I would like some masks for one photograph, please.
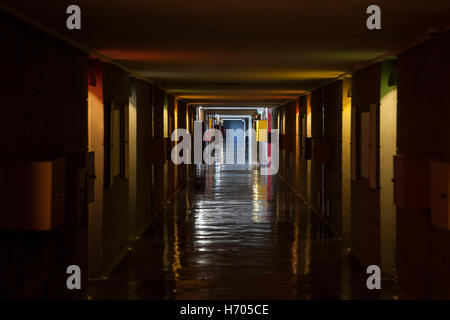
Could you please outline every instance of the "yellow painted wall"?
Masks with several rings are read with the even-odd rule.
[[[341,170],[342,178],[342,235],[347,247],[351,247],[351,164],[350,166],[351,151],[351,78],[344,78],[342,86],[342,166]],[[350,284],[351,280],[348,272],[344,272],[345,268],[342,268],[341,279],[341,295],[344,297],[351,297],[351,293]],[[350,268],[350,261],[344,261],[343,263],[348,265],[346,267]]]
[[[393,274],[395,270],[396,260],[396,208],[393,201],[394,185],[392,181],[394,175],[393,170],[393,157],[396,153],[397,127],[397,87],[388,87],[388,78],[394,67],[393,63],[383,63],[382,68],[380,106],[380,191],[381,247],[381,267],[384,273]]]
[[[342,233],[345,240],[350,239],[351,206],[351,171],[350,164],[351,144],[350,146],[351,138],[351,96],[349,97],[351,90],[351,78],[347,78],[343,80],[342,107],[342,180]]]
[[[266,142],[267,140],[267,120],[257,120],[256,123],[256,140],[259,142]]]
[[[129,114],[129,127],[128,125],[129,131],[129,207],[130,217],[136,217],[137,203],[137,138],[137,109],[135,105],[130,102],[128,110]],[[135,219],[130,219],[130,231],[134,233],[136,230],[136,223]]]
[[[95,170],[96,178],[94,183],[95,201],[89,205],[89,272],[90,276],[95,277],[100,275],[102,271],[102,262],[101,258],[102,250],[103,211],[103,194],[104,172],[104,109],[103,102],[94,92],[95,88],[89,86],[88,97],[88,148],[89,152],[95,152]]]
[[[306,136],[310,139],[312,135],[311,126],[311,114],[312,116],[311,109],[311,94],[307,94],[307,105],[306,126]],[[307,199],[310,203],[312,199],[311,194],[311,160],[307,160]]]

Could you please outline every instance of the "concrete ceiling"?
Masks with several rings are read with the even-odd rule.
[[[192,0],[130,0],[124,1],[102,0],[0,0],[8,6],[57,33],[89,49],[99,52],[141,75],[159,83],[161,87],[189,103],[200,103],[208,105],[261,105],[280,104],[290,100],[302,93],[354,69],[358,65],[398,48],[426,35],[426,27],[448,26],[450,22],[450,0],[367,1],[363,0]],[[66,29],[66,9],[71,3],[81,6],[82,20],[82,30],[70,30]],[[366,29],[366,7],[371,4],[377,4],[381,7],[382,29],[374,31]]]

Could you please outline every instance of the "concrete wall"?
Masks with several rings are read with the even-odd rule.
[[[323,173],[324,175],[324,200],[323,211],[325,219],[329,222],[335,232],[340,235],[342,234],[342,144],[342,107],[343,83],[342,79],[323,88],[324,92],[324,132],[323,137],[330,142],[331,150],[331,164],[325,164]]]
[[[166,190],[167,188],[166,196],[165,200],[167,201],[171,196],[175,190],[175,166],[170,159],[166,162],[167,170],[167,185]],[[167,138],[171,141],[171,135],[175,128],[175,100],[173,96],[167,94],[168,106],[168,133]],[[172,146],[172,142],[168,145]]]
[[[395,61],[386,61],[382,63],[375,64],[354,74],[352,78],[352,111],[353,115],[352,124],[353,135],[351,139],[355,154],[352,164],[351,201],[351,244],[353,253],[364,267],[374,264],[379,265],[383,273],[390,277],[395,276],[396,224],[396,216],[393,200],[394,196],[393,176],[393,158],[396,153],[396,132],[397,86],[393,80],[395,76]],[[369,114],[368,135],[369,142],[367,160],[366,165],[362,156],[363,150],[363,125],[361,113]],[[363,166],[367,167],[367,173],[363,174]]]
[[[336,234],[341,235],[343,227],[342,210],[342,124],[343,82],[341,80],[313,91],[311,97],[312,123],[312,130],[313,146],[318,139],[324,139],[329,143],[331,163],[323,163],[314,149],[313,150],[311,166],[312,184],[311,190],[313,208],[320,213],[320,214]]]
[[[305,137],[311,139],[312,135],[312,122],[311,101],[311,94],[306,95],[306,128],[303,130],[307,132]],[[312,201],[311,180],[311,160],[307,160],[306,162],[307,172],[307,178],[306,176],[307,183],[306,190],[307,188],[306,194],[308,202],[311,203]],[[305,147],[306,149],[306,145],[305,143]],[[306,157],[306,152],[305,155]]]
[[[153,210],[154,199],[153,186],[153,166],[148,164],[147,159],[149,148],[148,142],[152,137],[153,126],[152,115],[154,92],[154,87],[148,83],[141,80],[136,80],[136,97],[137,119],[137,175],[136,216],[134,229],[130,230],[132,235],[140,235],[154,218],[155,214]]]
[[[308,132],[308,126],[310,126],[310,121],[308,121],[308,101],[307,96],[303,96],[282,106],[276,112],[274,108],[273,111],[272,125],[277,128],[279,122],[282,126],[280,132],[291,137],[293,145],[292,150],[280,149],[279,157],[280,168],[279,172],[293,188],[297,190],[305,200],[309,198],[310,194],[308,178],[309,180],[308,168],[311,160],[307,160],[305,156],[305,139],[310,136],[310,129]],[[280,119],[278,122],[278,115]]]
[[[348,79],[311,91],[311,116],[308,118],[308,99],[300,98],[281,107],[279,111],[282,133],[295,135],[295,152],[280,151],[281,174],[292,185],[308,198],[307,187],[311,188],[311,201],[313,208],[322,215],[332,228],[346,237],[350,235],[352,252],[363,267],[373,264],[380,265],[384,274],[392,276],[398,274],[400,296],[406,298],[448,298],[450,294],[450,235],[448,231],[431,225],[430,210],[395,208],[393,200],[393,158],[394,154],[421,156],[430,156],[448,161],[450,157],[450,131],[448,125],[450,113],[450,73],[448,59],[450,49],[449,35],[442,35],[410,49],[401,55],[397,62],[389,61],[372,65],[353,74],[350,84]],[[311,164],[311,180],[308,179],[308,165],[306,161],[306,173],[302,168],[302,164],[298,134],[304,130],[305,123],[313,138],[325,138],[332,141],[332,165],[323,165],[313,157]],[[371,111],[372,115],[369,175],[365,178],[361,172],[361,113]],[[351,162],[350,137],[350,126],[355,130],[351,141],[356,156]],[[323,204],[323,198],[330,198],[331,216]],[[291,165],[293,154],[295,166]],[[306,188],[303,187],[306,174]],[[398,87],[395,81],[398,74]],[[348,218],[351,212],[351,222]]]
[[[318,139],[322,138],[323,134],[323,114],[322,110],[323,104],[323,90],[322,88],[315,90],[311,93],[311,135],[312,139]],[[322,164],[313,157],[311,161],[311,203],[313,207],[317,208],[317,210],[321,212],[322,206]]]
[[[177,106],[178,114],[177,127],[180,128],[187,129],[188,124],[187,123],[187,118],[186,116],[187,112],[187,108],[185,103],[179,100],[178,101],[178,108]],[[178,188],[182,186],[186,183],[186,165],[182,164],[184,165],[178,165],[177,168],[177,186]]]
[[[306,135],[306,96],[302,96],[297,99],[296,108],[296,124],[295,147],[295,154],[294,158],[295,164],[295,180],[294,184],[297,190],[299,190],[302,195],[306,200],[307,196],[307,162],[304,156],[304,147]]]
[[[91,173],[95,176],[93,192],[94,194],[94,200],[89,205],[89,277],[97,277],[101,276],[102,270],[103,230],[103,199],[104,177],[104,115],[103,92],[103,71],[102,64],[96,61],[89,61],[88,68],[89,75],[88,98],[88,122],[89,152],[92,152],[94,157],[94,169]]]
[[[111,271],[128,251],[129,237],[142,234],[157,215],[173,192],[185,182],[185,169],[166,162],[164,175],[163,165],[149,165],[147,160],[150,137],[163,137],[163,118],[164,92],[141,80],[131,79],[129,74],[115,65],[88,59],[87,55],[64,42],[12,17],[0,15],[0,24],[8,48],[1,51],[0,70],[4,79],[0,87],[3,102],[0,108],[0,143],[2,147],[0,161],[12,161],[63,157],[67,158],[66,181],[66,206],[64,222],[54,230],[43,232],[0,231],[0,298],[79,298],[83,296],[88,285],[88,277],[100,277]],[[175,126],[186,127],[186,105],[178,100],[175,113],[175,99],[168,95],[168,129],[171,134]],[[82,290],[66,290],[67,267],[74,264],[81,267]],[[123,122],[117,127],[123,136],[115,141],[109,139],[110,126],[120,122],[110,120],[110,108],[117,110]],[[95,152],[94,171],[87,175],[88,152]],[[164,179],[168,192],[165,198],[162,191]],[[95,199],[88,204],[87,195],[95,195]],[[88,192],[90,184],[83,181],[92,182],[92,192]],[[111,163],[111,155],[119,156]]]
[[[310,95],[305,95],[280,107],[279,112],[280,116],[281,132],[293,138],[293,150],[281,149],[280,154],[280,174],[297,190],[306,201],[311,203],[313,208],[324,220],[336,234],[349,237],[350,229],[350,109],[350,99],[347,95],[347,91],[350,90],[350,82],[348,78],[345,82],[341,80],[315,90]],[[325,139],[330,143],[331,163],[325,164],[319,156],[313,152],[312,160],[308,160],[306,156],[306,138]],[[343,108],[344,104],[346,109],[344,114]],[[345,174],[346,181],[342,180]],[[342,126],[345,120],[345,127]],[[345,149],[345,154],[341,151]]]
[[[128,237],[129,233],[128,227],[129,203],[129,179],[125,175],[121,168],[118,175],[113,174],[109,183],[105,185],[103,196],[103,246],[102,255],[103,269],[107,273],[113,268],[127,252]],[[129,103],[130,87],[128,74],[112,64],[103,64],[103,98],[106,109],[111,104],[115,110],[120,110],[121,117],[126,117],[124,113]],[[122,141],[120,148],[124,147]]]
[[[346,241],[348,246],[350,246],[351,232],[351,78],[345,78],[342,83],[342,131],[341,136],[342,140],[341,149],[342,158],[341,162],[342,168],[341,186],[342,194],[342,236]]]
[[[79,265],[82,271],[82,288],[86,289],[87,279],[87,261],[88,213],[86,199],[82,196],[84,190],[77,188],[78,168],[85,168],[88,142],[87,89],[87,72],[85,54],[33,28],[5,15],[0,15],[0,24],[3,42],[7,45],[0,51],[0,71],[2,75],[0,117],[0,132],[1,160],[10,159],[48,158],[55,156],[63,156],[67,158],[66,182],[66,207],[64,223],[53,231],[39,232],[12,232],[0,231],[0,298],[75,298],[84,294],[84,290],[74,292],[66,289],[66,267],[72,264]],[[0,214],[14,214],[1,211]]]
[[[292,101],[284,105],[279,108],[277,118],[275,118],[276,123],[278,118],[279,131],[280,139],[279,143],[280,147],[279,154],[279,173],[285,178],[287,182],[293,185],[296,181],[295,177],[296,175],[295,160],[296,148],[295,150],[296,134],[296,101]],[[294,144],[294,149],[288,149],[282,146],[282,135],[290,139]]]
[[[398,154],[427,156],[431,155],[450,161],[450,65],[449,61],[450,51],[450,39],[448,33],[436,37],[403,53],[398,60],[398,102],[397,117]],[[397,208],[397,259],[400,297],[417,298],[431,297],[438,298],[450,298],[450,232],[430,225],[430,210],[408,209]]]
[[[154,168],[154,186],[155,204],[154,208],[156,214],[158,212],[163,208],[164,202],[164,164],[157,164],[153,166]],[[157,88],[155,88],[154,109],[154,122],[153,120],[154,128],[154,137],[159,138],[163,138],[163,116],[164,96],[164,92]]]
[[[359,155],[358,157],[354,164],[356,173],[351,183],[351,244],[352,252],[363,266],[366,267],[373,264],[380,265],[381,261],[380,252],[380,237],[381,233],[380,220],[380,196],[379,189],[374,189],[370,187],[368,179],[361,176],[360,171]],[[352,126],[356,126],[356,137],[352,137],[352,143],[357,150],[356,154],[358,155],[360,150],[360,113],[369,111],[370,104],[374,104],[379,105],[380,97],[380,90],[381,64],[376,64],[357,72],[352,77],[352,112],[355,112],[355,119],[352,119]]]
[[[149,150],[150,146],[149,142],[152,137],[163,138],[163,133],[165,93],[146,82],[132,78],[122,70],[113,65],[100,62],[91,62],[89,66],[96,66],[100,74],[96,87],[91,90],[96,93],[89,96],[89,105],[99,109],[95,115],[95,126],[90,125],[91,139],[97,141],[97,151],[102,151],[103,142],[105,145],[105,157],[99,152],[96,158],[96,200],[91,206],[97,208],[98,213],[91,211],[90,255],[92,259],[90,265],[90,275],[95,278],[108,275],[128,251],[129,241],[142,235],[158,215],[176,188],[184,183],[183,175],[185,171],[168,161],[163,164],[149,164],[148,157],[151,152],[161,152],[161,150]],[[113,154],[114,142],[107,139],[109,127],[108,110],[112,105],[114,110],[120,110],[122,119],[121,128],[129,134],[121,138],[120,147],[120,170],[111,175],[110,158]],[[175,124],[174,100],[172,96],[167,95],[167,133],[172,132]],[[185,117],[178,116],[177,121],[183,125],[186,121],[186,111],[184,103],[180,102],[179,106]],[[90,119],[90,123],[94,124],[94,119]],[[178,170],[182,175],[178,179]],[[111,166],[116,166],[113,160]],[[101,191],[97,186],[101,184]]]
[[[395,61],[386,61],[381,66],[380,102],[379,113],[379,139],[380,143],[379,152],[379,164],[380,211],[381,245],[380,243],[381,257],[381,267],[384,272],[391,275],[395,274],[396,264],[396,208],[394,202],[394,185],[393,181],[394,173],[394,168],[393,157],[397,152],[397,86],[393,80],[396,75],[396,66]],[[392,79],[393,84],[388,81]]]
[[[130,78],[130,93],[128,109],[129,117],[129,125],[128,129],[129,131],[129,162],[129,213],[128,232],[130,237],[133,237],[135,234],[136,226],[137,204],[137,115],[136,82],[134,78]],[[148,172],[143,171],[144,174]]]

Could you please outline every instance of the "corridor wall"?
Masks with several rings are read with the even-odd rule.
[[[103,98],[105,109],[105,155],[106,159],[105,166],[105,178],[103,196],[103,242],[102,257],[103,269],[105,273],[109,273],[117,264],[127,252],[128,238],[129,233],[128,226],[129,222],[128,218],[129,214],[129,179],[128,172],[129,168],[128,147],[128,139],[129,117],[128,110],[130,91],[129,75],[123,70],[112,64],[103,63]]]
[[[309,96],[305,95],[298,98],[298,112],[296,122],[297,120],[297,135],[296,133],[297,142],[296,146],[297,150],[295,157],[297,162],[296,169],[296,186],[305,200],[309,202],[310,192],[308,185],[308,182],[310,178],[310,172],[308,172],[308,168],[310,165],[310,143],[309,139],[308,128],[310,125],[308,122],[308,97]]]
[[[343,84],[343,80],[338,80],[324,87],[314,90],[311,95],[312,129],[312,146],[311,179],[312,206],[320,215],[333,231],[338,235],[343,235],[342,186],[342,152]]]
[[[362,132],[367,132],[361,129],[362,126],[363,112],[366,116],[370,111],[370,104],[379,106],[380,100],[381,64],[375,64],[357,72],[352,77],[352,118],[351,122],[352,128],[352,160],[351,203],[351,245],[352,253],[358,260],[363,267],[381,264],[380,242],[381,238],[380,211],[380,194],[379,189],[371,187],[369,179],[362,167],[368,167],[367,159],[362,157]],[[375,165],[377,171],[378,169],[378,162]],[[380,128],[376,128],[377,132]]]
[[[104,144],[105,138],[105,109],[103,99],[103,66],[101,62],[96,60],[88,60],[88,149],[89,153],[88,158],[88,183],[90,196],[88,201],[89,217],[89,243],[88,247],[89,257],[89,277],[96,278],[102,276],[103,266],[102,260],[103,240],[103,193],[104,187],[105,165],[105,148]]]
[[[136,84],[136,97],[137,119],[137,185],[136,214],[135,227],[131,234],[139,237],[147,228],[153,220],[155,213],[153,210],[154,194],[152,179],[153,171],[152,165],[148,163],[147,158],[150,151],[149,141],[152,137],[153,123],[152,113],[153,103],[153,95],[154,89],[153,85],[141,80],[135,80]]]
[[[82,290],[75,292],[70,291],[65,287],[67,265],[76,264],[83,270],[87,270],[88,212],[84,186],[78,182],[85,176],[88,136],[86,54],[6,14],[1,14],[0,18],[3,40],[8,45],[0,51],[0,68],[3,80],[1,87],[0,125],[1,165],[8,161],[28,161],[32,159],[49,159],[57,157],[65,157],[66,201],[63,223],[51,231],[0,231],[0,297],[5,299],[24,298],[74,298],[82,296],[87,283],[87,272],[82,273]],[[14,213],[0,209],[0,215],[13,215]]]
[[[64,158],[66,168],[56,174],[58,181],[64,181],[63,221],[48,231],[0,230],[0,284],[0,298],[45,298],[72,299],[85,297],[89,277],[97,278],[108,274],[128,252],[129,237],[142,234],[161,211],[168,197],[163,196],[163,182],[169,175],[164,175],[163,164],[148,165],[148,157],[151,137],[163,138],[163,123],[164,91],[143,80],[131,79],[128,73],[116,65],[88,58],[87,54],[61,40],[14,17],[2,13],[0,23],[9,47],[0,53],[0,69],[5,80],[0,87],[3,100],[0,110],[0,141],[2,148],[0,171],[12,164]],[[78,265],[81,271],[81,290],[67,290],[67,267],[71,265]],[[172,192],[184,183],[183,168],[179,167],[176,177],[172,174]],[[186,123],[186,105],[178,100],[178,127]],[[168,94],[171,111],[170,130],[174,129],[174,98]],[[0,210],[3,222],[14,212]]]
[[[352,95],[351,178],[351,240],[352,252],[364,268],[374,264],[380,266],[382,273],[391,278],[395,276],[396,268],[396,235],[393,180],[393,164],[396,151],[396,117],[397,101],[396,97],[397,85],[394,80],[396,64],[394,60],[388,60],[381,63],[374,64],[354,74],[352,78]]]
[[[164,93],[160,88],[155,88],[154,103],[154,118],[153,122],[154,128],[154,137],[161,140],[164,138]],[[159,163],[154,165],[154,190],[155,204],[154,209],[156,213],[162,210],[165,201],[164,198],[164,160],[163,163]],[[152,153],[160,150],[155,150],[150,152]]]
[[[280,172],[290,184],[294,184],[296,174],[295,159],[294,159],[297,152],[296,145],[296,117],[297,119],[296,110],[296,99],[284,105],[280,109],[280,123],[281,125],[279,146],[280,146],[279,156],[280,166]]]
[[[450,35],[446,32],[408,50],[398,57],[398,154],[416,157],[433,157],[446,161],[450,161],[450,128],[449,124],[450,114]],[[400,296],[418,299],[428,297],[450,299],[450,231],[431,224],[431,217],[433,212],[427,209],[401,208],[397,206],[398,250],[397,262]]]
[[[341,80],[336,81],[324,87],[313,90],[311,94],[305,95],[280,107],[279,114],[282,135],[287,136],[288,145],[281,143],[280,158],[280,173],[300,194],[306,202],[311,204],[312,208],[335,233],[349,240],[350,234],[350,107],[351,79]],[[291,135],[292,144],[288,142]]]

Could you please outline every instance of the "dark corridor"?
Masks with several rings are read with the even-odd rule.
[[[361,0],[199,0],[118,0],[0,0],[0,32],[3,45],[0,58],[0,299],[62,300],[143,299],[168,299],[167,307],[190,299],[309,300],[331,299],[407,300],[450,299],[450,0],[377,0],[375,4]]]

